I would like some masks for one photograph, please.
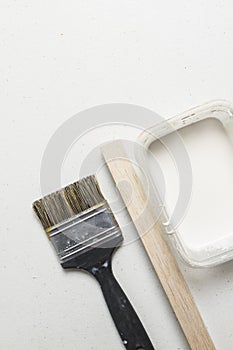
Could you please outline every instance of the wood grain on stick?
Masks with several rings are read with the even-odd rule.
[[[147,196],[139,178],[131,162],[128,158],[122,142],[118,141],[106,145],[102,148],[102,152],[108,167],[117,186],[124,202],[133,221],[143,244],[172,307],[189,344],[192,350],[214,350],[215,347],[195,303],[169,246],[164,236],[164,233],[159,223],[156,219],[152,208],[148,202]],[[148,226],[148,222],[153,224]],[[131,191],[128,190],[131,186]]]

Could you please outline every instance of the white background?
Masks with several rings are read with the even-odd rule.
[[[40,196],[40,165],[44,150],[51,136],[60,125],[77,112],[96,105],[115,102],[122,102],[140,105],[151,109],[166,117],[177,114],[191,107],[216,98],[233,99],[233,42],[232,1],[117,1],[102,0],[58,1],[22,1],[0,0],[0,110],[1,114],[0,143],[1,178],[0,189],[0,233],[1,260],[0,325],[1,329],[0,348],[4,350],[86,349],[118,350],[123,349],[96,282],[84,273],[63,272],[46,238],[32,214],[31,202]],[[155,345],[160,350],[189,349],[143,249],[139,241],[120,248],[114,259],[114,271],[135,306]],[[231,350],[233,346],[233,262],[211,270],[193,270],[181,265],[182,269],[218,350]],[[64,167],[66,183],[74,180],[74,170],[69,162]]]

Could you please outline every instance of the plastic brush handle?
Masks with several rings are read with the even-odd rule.
[[[127,350],[155,350],[140,320],[135,311],[124,292],[117,281],[112,272],[111,264],[111,260],[103,262],[100,267],[92,268],[90,272],[95,276],[100,285],[105,299],[114,322],[124,345]]]

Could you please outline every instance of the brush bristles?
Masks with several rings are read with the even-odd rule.
[[[76,215],[97,205],[105,200],[102,194],[99,186],[95,176],[89,176],[78,181],[58,191],[46,196],[43,198],[34,202],[33,204],[33,208],[41,223],[45,229],[54,226],[71,218]]]

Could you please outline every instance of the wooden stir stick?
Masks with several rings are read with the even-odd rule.
[[[147,196],[130,160],[128,158],[122,142],[116,141],[106,145],[102,148],[102,152],[108,167],[118,188],[124,202],[133,221],[148,255],[171,305],[174,311],[182,329],[192,350],[214,350],[215,347],[203,321],[196,305],[169,246],[165,238],[161,227],[156,219],[152,209],[148,203]],[[155,223],[148,230],[148,222]],[[131,186],[131,191],[129,194],[129,186]]]

